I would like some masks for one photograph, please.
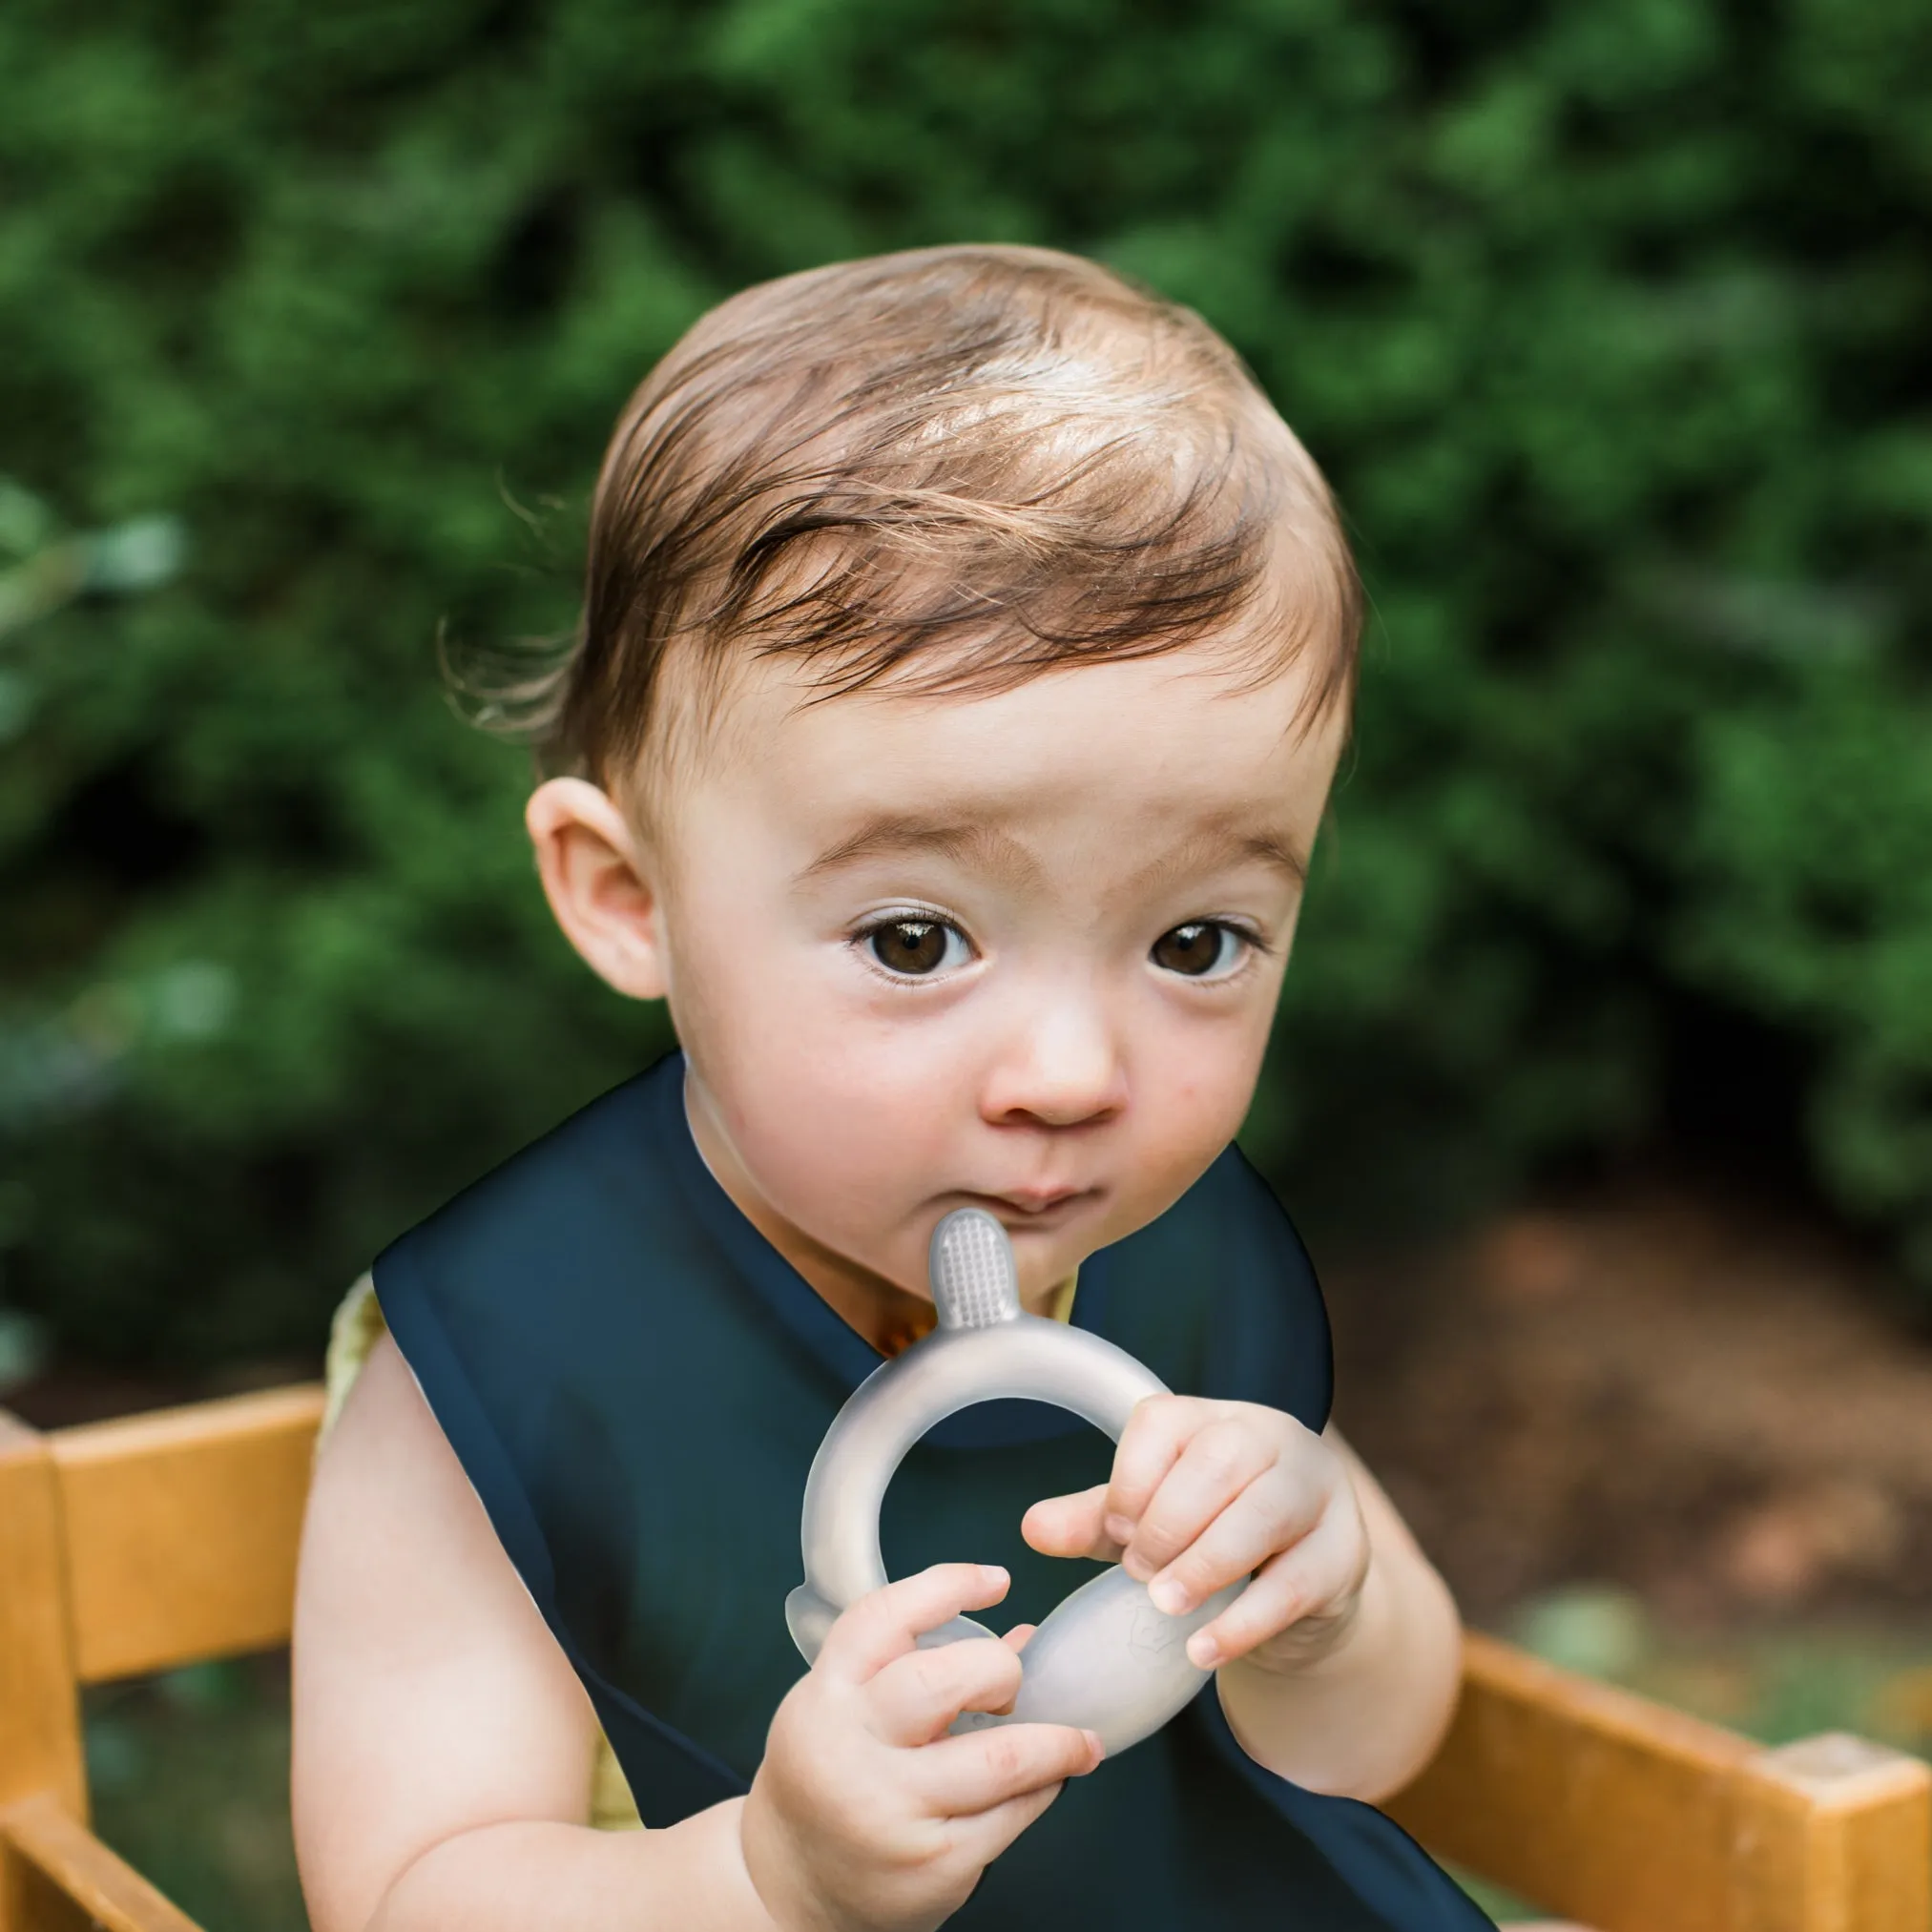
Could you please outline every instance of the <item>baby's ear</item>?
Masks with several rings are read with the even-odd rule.
[[[541,783],[527,802],[526,821],[544,890],[559,925],[587,963],[613,987],[634,998],[661,998],[667,991],[667,977],[660,921],[661,904],[643,847],[617,803],[602,789],[579,779],[560,778]]]

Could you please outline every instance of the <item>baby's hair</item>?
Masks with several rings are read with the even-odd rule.
[[[1329,494],[1316,467],[1235,354],[1201,319],[1092,262],[1049,250],[1012,246],[948,246],[839,263],[749,288],[703,316],[645,379],[620,418],[593,497],[583,618],[573,641],[541,675],[495,691],[492,710],[534,737],[543,768],[611,783],[632,770],[651,739],[663,666],[675,647],[704,689],[717,690],[735,654],[784,654],[828,696],[882,682],[928,693],[997,689],[1087,659],[1150,656],[1222,633],[1261,682],[1305,648],[1321,654],[1310,693],[1317,712],[1344,697],[1352,682],[1361,617],[1360,584]]]

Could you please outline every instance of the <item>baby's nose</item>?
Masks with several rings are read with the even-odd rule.
[[[1025,1118],[1056,1127],[1079,1124],[1118,1111],[1126,1100],[1125,1071],[1113,1031],[1100,1004],[1091,999],[1069,995],[1042,1004],[1014,1030],[986,1081],[981,1111],[990,1121],[1005,1122]]]

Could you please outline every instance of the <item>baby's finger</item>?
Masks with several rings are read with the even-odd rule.
[[[1099,1738],[1092,1733],[1049,1723],[1019,1723],[998,1726],[942,1739],[920,1751],[912,1761],[922,1796],[934,1816],[971,1817],[1091,1770],[1103,1755]]]
[[[1276,1554],[1296,1545],[1323,1520],[1326,1493],[1319,1483],[1278,1463],[1252,1481],[1173,1559],[1149,1579],[1149,1593],[1155,1606],[1170,1615],[1184,1615],[1223,1586],[1254,1571]],[[1153,1517],[1161,1510],[1164,1488],[1150,1513]]]
[[[914,1650],[918,1634],[937,1628],[965,1611],[987,1607],[1003,1599],[1010,1582],[1006,1570],[998,1566],[954,1563],[937,1565],[869,1593],[840,1615],[828,1631],[815,1667],[829,1675],[856,1685],[866,1681],[891,1660]]]
[[[949,1835],[957,1855],[982,1868],[1003,1852],[1053,1803],[1064,1788],[1064,1781],[1051,1783],[971,1817],[952,1819]]]
[[[1210,1669],[1237,1658],[1311,1612],[1319,1612],[1352,1597],[1360,1589],[1367,1559],[1365,1543],[1344,1515],[1332,1511],[1314,1531],[1263,1565],[1235,1603],[1190,1639],[1187,1652],[1197,1668]]]
[[[1109,1485],[1100,1485],[1085,1491],[1045,1499],[1034,1504],[1026,1513],[1021,1526],[1022,1538],[1031,1547],[1045,1554],[1062,1557],[1090,1557],[1104,1561],[1117,1561],[1122,1546],[1104,1532],[1103,1522]]]
[[[998,1710],[1010,1707],[1020,1687],[1024,1669],[1013,1648],[996,1639],[966,1639],[912,1651],[884,1664],[863,1687],[867,1727],[884,1742],[897,1746],[924,1745],[941,1736],[963,1710]]]
[[[1118,1442],[1103,1508],[1102,1531],[1123,1546],[1129,1543],[1145,1506],[1193,1434],[1205,1422],[1210,1405],[1201,1400],[1169,1395],[1145,1398],[1133,1409]]]
[[[1002,1634],[1000,1640],[1017,1654],[1023,1652],[1028,1642],[1039,1626],[1031,1623],[1014,1625]],[[1017,1685],[1013,1696],[999,1704],[983,1707],[997,1714],[1008,1714],[1013,1708],[1017,1695]]]
[[[1243,1492],[1276,1464],[1278,1445],[1274,1439],[1233,1417],[1210,1421],[1194,1435],[1146,1504],[1121,1559],[1129,1574],[1147,1581],[1185,1552]],[[1253,1561],[1269,1553],[1263,1548]]]

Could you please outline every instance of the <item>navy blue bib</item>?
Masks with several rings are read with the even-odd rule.
[[[749,1787],[776,1707],[804,1667],[784,1627],[783,1598],[800,1579],[800,1509],[811,1458],[841,1404],[881,1361],[742,1216],[701,1162],[683,1113],[681,1056],[674,1054],[573,1116],[385,1250],[374,1271],[385,1320],[530,1594],[587,1688],[647,1825],[665,1826]],[[1194,1932],[1292,1924],[1299,1932],[1449,1932],[1490,1922],[1395,1824],[1367,1804],[1304,1791],[1254,1764],[1232,1736],[1212,1684],[1162,1732],[1077,1781],[994,1863],[950,1924],[965,1932],[1063,1932],[1098,1925]],[[1177,1391],[1268,1403],[1320,1430],[1332,1393],[1329,1336],[1318,1283],[1291,1223],[1260,1178],[1232,1149],[1157,1222],[1083,1263],[1072,1319],[1123,1347]],[[891,1485],[881,1535],[893,1575],[951,1559],[1006,1561],[1014,1580],[998,1620],[1038,1620],[1093,1568],[1036,1555],[1017,1540],[1017,1524],[1031,1502],[1106,1480],[1113,1445],[1076,1417],[1042,1404],[1002,1400],[955,1415],[913,1449]]]

